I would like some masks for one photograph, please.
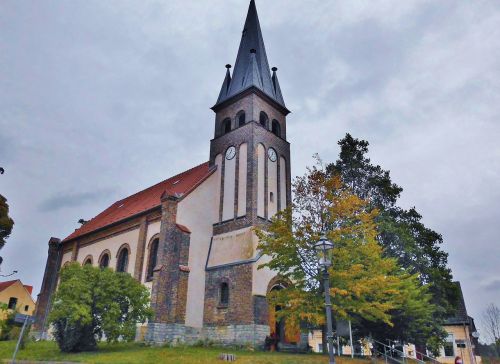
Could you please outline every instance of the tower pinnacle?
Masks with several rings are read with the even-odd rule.
[[[269,96],[273,100],[285,108],[285,105],[275,73],[271,74],[264,43],[256,7],[254,0],[250,0],[248,11],[236,60],[233,72],[231,77],[228,70],[216,104],[217,105],[231,98],[252,87],[255,87]]]

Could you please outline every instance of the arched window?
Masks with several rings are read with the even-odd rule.
[[[109,267],[110,258],[110,254],[109,251],[105,250],[101,255],[99,259],[99,267],[101,268],[105,268]]]
[[[121,249],[118,255],[117,268],[116,267],[117,272],[126,272],[127,270],[128,264],[129,252],[128,248],[125,247]]]
[[[92,260],[92,256],[91,255],[87,256],[84,260],[83,266],[84,265],[92,265],[93,261]]]
[[[281,129],[280,125],[278,121],[274,119],[272,122],[272,131],[276,136],[281,137]]]
[[[268,117],[266,113],[262,111],[260,113],[259,120],[260,124],[265,128],[267,128],[268,121]]]
[[[246,121],[246,116],[244,111],[240,111],[238,115],[237,114],[238,126],[240,127],[245,125]]]
[[[231,131],[231,119],[227,118],[223,120],[222,125],[222,135],[223,135]]]
[[[229,287],[228,283],[224,282],[220,284],[220,305],[225,306],[227,306],[229,302]]]
[[[146,281],[150,281],[153,279],[153,275],[154,267],[155,267],[157,263],[157,259],[159,243],[159,240],[160,239],[156,238],[150,243],[149,256],[148,264],[147,268]]]

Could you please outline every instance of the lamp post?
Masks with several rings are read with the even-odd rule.
[[[327,321],[327,339],[328,343],[329,363],[331,364],[335,364],[335,359],[333,349],[333,340],[332,317],[332,313],[330,296],[329,291],[329,278],[328,267],[331,266],[331,262],[329,258],[329,252],[334,248],[334,244],[330,241],[323,235],[322,235],[319,241],[315,243],[314,247],[317,253],[319,264],[323,270],[324,289],[325,295],[325,306]]]

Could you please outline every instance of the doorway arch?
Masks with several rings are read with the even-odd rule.
[[[300,339],[300,330],[293,329],[286,324],[286,318],[277,319],[276,314],[282,308],[278,305],[274,306],[269,304],[268,308],[269,316],[269,321],[270,333],[271,337],[275,338],[279,343],[284,344],[295,344],[299,343]],[[267,294],[270,294],[271,292],[283,289],[289,286],[289,282],[281,277],[274,277],[270,282],[268,286]]]

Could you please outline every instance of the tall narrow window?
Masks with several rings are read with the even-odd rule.
[[[10,297],[9,300],[8,305],[8,309],[10,309],[15,310],[17,305],[18,298],[14,297]]]
[[[109,262],[110,258],[108,253],[104,253],[101,258],[99,263],[99,267],[102,268],[107,268],[109,266]]]
[[[119,272],[126,272],[127,270],[128,262],[129,252],[127,248],[123,248],[120,252],[118,258],[117,266],[116,270]]]
[[[223,135],[230,132],[231,130],[231,119],[227,118],[223,120],[222,125],[222,133]]]
[[[273,120],[272,123],[272,131],[276,136],[281,137],[281,128],[279,122],[277,120]]]
[[[220,285],[220,305],[225,306],[227,306],[229,302],[229,288],[228,283],[224,282]]]
[[[455,356],[454,343],[454,338],[453,334],[449,334],[444,344],[444,356],[449,357],[453,357]]]
[[[265,128],[267,128],[268,118],[267,114],[265,112],[261,111],[260,113],[259,120],[260,124]]]
[[[150,248],[149,259],[147,269],[146,281],[150,281],[153,279],[153,275],[154,267],[156,266],[157,262],[158,249],[159,243],[159,239],[157,238],[152,241]]]
[[[244,126],[246,122],[246,119],[245,112],[240,112],[238,115],[238,123],[239,127]]]

